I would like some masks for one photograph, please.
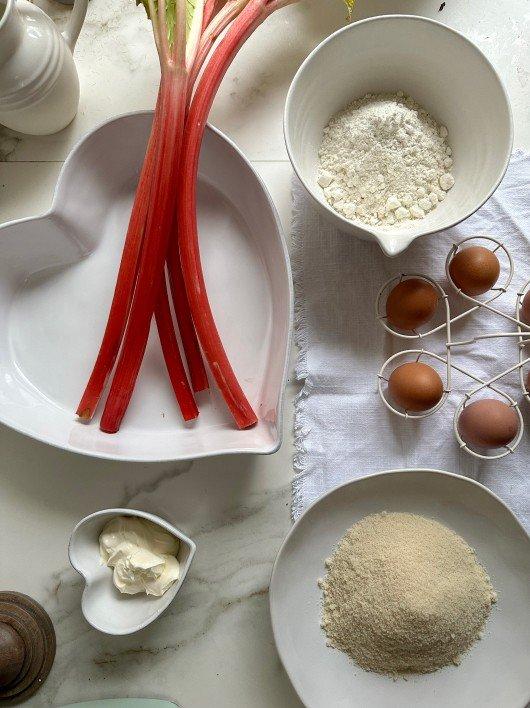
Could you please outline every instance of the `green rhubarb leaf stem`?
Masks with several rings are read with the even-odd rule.
[[[176,8],[175,5],[175,0],[166,0],[166,3],[172,3],[175,8],[174,17],[174,26],[171,34],[173,41],[171,60],[179,71],[186,71],[186,67],[185,60],[186,56],[187,18],[187,0],[176,0]]]
[[[157,12],[156,7],[155,0],[146,0],[147,4],[143,3],[144,7],[149,18],[151,18],[151,23],[156,47],[159,57],[161,54],[161,45],[159,31],[157,22],[153,21],[152,17],[153,18],[157,17]]]
[[[201,38],[204,15],[204,0],[187,0],[187,9],[186,28],[187,32],[186,55],[186,65],[189,71],[195,60]]]
[[[160,48],[159,55],[161,64],[167,64],[169,61],[170,53],[168,31],[166,21],[166,10],[164,2],[157,2],[156,22],[153,22],[153,25],[158,24],[158,29],[160,41]]]

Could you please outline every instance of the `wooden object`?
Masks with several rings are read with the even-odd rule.
[[[0,593],[0,706],[17,704],[26,700],[40,688],[50,671],[55,655],[56,645],[55,632],[49,616],[41,606],[31,598],[20,593],[7,591]]]

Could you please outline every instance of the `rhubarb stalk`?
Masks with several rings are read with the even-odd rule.
[[[163,353],[171,382],[184,420],[189,421],[198,417],[199,413],[195,400],[191,391],[182,361],[174,328],[171,313],[166,287],[162,286],[160,290],[155,311],[155,317]]]
[[[140,175],[126,236],[115,288],[104,335],[91,375],[76,412],[81,420],[88,422],[93,416],[115,362],[124,334],[132,300],[141,248],[151,189],[151,175],[154,165],[155,152],[154,145],[160,111],[160,98],[159,97],[153,120],[153,125],[146,152],[146,156]]]
[[[257,418],[236,377],[225,351],[217,329],[208,298],[200,258],[196,210],[198,165],[202,140],[208,115],[217,90],[230,64],[242,45],[273,9],[267,7],[267,0],[250,0],[229,28],[212,55],[196,89],[188,115],[180,166],[178,215],[179,229],[178,236],[182,270],[192,317],[202,350],[225,401],[240,429],[251,427],[257,422]]]
[[[249,0],[228,0],[219,12],[212,17],[202,36],[198,45],[195,59],[193,64],[190,68],[189,95],[189,101],[199,74],[216,40],[226,29],[235,18],[240,14],[244,7],[248,4]],[[205,5],[205,17],[208,9]]]
[[[152,319],[155,315],[168,372],[184,418],[189,421],[199,415],[182,360],[169,302],[164,267],[167,262],[169,285],[193,390],[199,391],[209,387],[200,348],[239,429],[255,425],[257,418],[236,378],[218,333],[208,299],[200,258],[197,223],[197,179],[200,150],[209,111],[223,77],[242,44],[271,13],[295,0],[138,0],[143,3],[152,22],[154,37],[161,63],[161,84],[149,142],[132,210],[116,286],[104,336],[92,374],[77,411],[81,419],[88,420],[92,417],[114,365],[115,369],[100,428],[108,433],[117,431],[130,401],[146,347]],[[354,0],[344,0],[351,14]]]
[[[198,392],[209,389],[208,380],[199,344],[191,316],[176,243],[169,247],[167,262],[172,299],[183,348],[193,391]],[[170,236],[176,241],[176,228]]]
[[[186,103],[187,72],[185,66],[185,0],[177,0],[172,50],[166,29],[166,7],[162,3],[158,5],[158,28],[161,51],[161,113],[152,190],[144,236],[145,247],[142,251],[136,284],[122,347],[101,421],[100,427],[105,432],[116,432],[127,409],[144,355],[152,319],[163,280],[163,271],[167,250],[169,234],[173,223],[174,201],[174,187],[183,134]]]

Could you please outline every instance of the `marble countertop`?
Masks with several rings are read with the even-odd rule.
[[[27,592],[43,604],[53,618],[59,646],[53,671],[42,690],[29,703],[35,706],[60,706],[68,702],[109,697],[154,697],[171,699],[184,707],[291,708],[301,705],[282,669],[274,647],[268,611],[268,583],[274,557],[290,525],[292,462],[292,408],[297,385],[288,383],[284,446],[271,457],[233,456],[181,464],[121,464],[80,457],[41,444],[0,427],[0,588]],[[82,94],[79,115],[71,126],[58,135],[41,138],[22,137],[0,128],[0,221],[36,214],[47,209],[61,164],[77,137],[112,115],[153,107],[158,71],[151,33],[142,11],[132,0],[92,0],[76,51]],[[119,638],[103,636],[88,626],[80,613],[81,580],[68,564],[67,541],[72,527],[82,517],[100,508],[128,505],[166,516],[194,538],[199,549],[186,584],[163,618],[136,635]],[[242,148],[268,185],[288,233],[290,216],[290,168],[283,143],[281,118],[285,94],[294,72],[312,48],[345,21],[341,0],[305,0],[280,12],[268,21],[245,46],[224,81],[210,119]],[[486,53],[505,81],[514,109],[516,147],[530,148],[528,47],[530,0],[463,2],[456,0],[358,0],[355,19],[386,12],[414,13],[434,17],[468,34]],[[53,1],[38,1],[62,25],[69,10]]]

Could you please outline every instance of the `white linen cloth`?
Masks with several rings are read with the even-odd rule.
[[[293,182],[293,266],[295,285],[295,339],[300,351],[295,375],[303,384],[295,409],[295,477],[293,487],[293,517],[328,490],[350,479],[386,469],[424,467],[440,469],[466,475],[486,485],[507,503],[526,527],[530,527],[530,403],[523,399],[516,371],[497,383],[520,403],[527,430],[516,452],[499,461],[480,461],[459,449],[452,427],[454,412],[464,392],[474,385],[473,380],[454,373],[453,392],[440,411],[420,421],[403,420],[386,409],[377,392],[377,374],[384,361],[397,350],[422,347],[417,341],[408,343],[387,333],[375,319],[375,302],[380,286],[391,277],[405,271],[423,273],[436,279],[449,294],[454,313],[463,301],[451,291],[444,277],[445,260],[452,244],[469,235],[493,235],[507,245],[516,266],[511,289],[495,302],[499,309],[513,315],[518,290],[530,279],[530,154],[514,153],[507,174],[495,194],[475,215],[450,230],[418,239],[402,255],[393,259],[385,257],[377,245],[339,232],[318,215],[299,182]],[[493,339],[454,350],[454,361],[482,377],[491,377],[517,363],[516,339]],[[453,341],[489,331],[515,331],[515,326],[503,318],[482,310],[453,327]],[[443,332],[424,340],[424,347],[445,356]]]

